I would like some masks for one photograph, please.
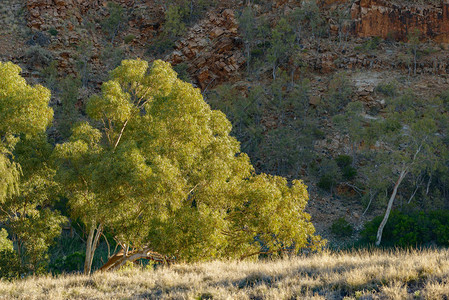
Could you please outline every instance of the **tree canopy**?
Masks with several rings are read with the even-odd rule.
[[[2,175],[0,181],[0,224],[7,229],[15,245],[22,264],[28,264],[27,268],[36,271],[37,267],[52,240],[60,231],[60,225],[65,219],[56,212],[48,208],[51,200],[51,190],[56,186],[53,180],[54,171],[51,167],[49,162],[51,147],[47,142],[45,131],[51,123],[53,116],[53,110],[48,106],[50,99],[50,91],[41,85],[31,86],[20,75],[21,70],[19,66],[8,62],[0,64],[0,171]],[[1,240],[5,241],[6,236],[3,228]]]
[[[0,171],[2,175],[0,179],[0,203],[4,202],[6,197],[17,192],[18,186],[18,179],[20,175],[20,169],[12,159],[12,151],[20,135],[32,135],[44,131],[51,122],[53,115],[53,110],[47,106],[50,99],[50,94],[49,90],[40,85],[34,86],[27,85],[26,80],[19,75],[21,71],[20,67],[10,62],[0,63],[0,135],[1,139],[0,146]]]
[[[169,63],[155,60],[150,67],[147,62],[139,60],[124,60],[120,66],[111,72],[109,81],[103,84],[101,94],[92,97],[87,105],[87,112],[93,122],[76,125],[68,142],[56,146],[55,153],[60,165],[59,176],[66,189],[72,211],[90,227],[90,254],[86,255],[86,260],[92,258],[96,243],[104,227],[108,228],[126,253],[141,249],[148,249],[185,261],[194,261],[216,257],[241,257],[260,252],[261,245],[271,253],[309,246],[320,246],[319,238],[314,236],[314,229],[309,216],[304,210],[308,197],[305,185],[300,181],[289,183],[283,178],[264,174],[256,175],[246,154],[241,153],[238,141],[230,135],[231,125],[222,112],[212,110],[203,99],[199,90],[178,79]],[[89,262],[84,271],[90,272]]]

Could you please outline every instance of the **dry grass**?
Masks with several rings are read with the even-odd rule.
[[[232,262],[220,261],[190,265],[182,264],[155,270],[128,269],[113,273],[97,273],[90,277],[78,275],[70,275],[55,277],[35,277],[10,283],[0,281],[0,299],[181,299],[449,299],[449,250],[411,250],[413,251],[369,252],[365,251],[359,252],[326,253],[290,259],[260,262]]]

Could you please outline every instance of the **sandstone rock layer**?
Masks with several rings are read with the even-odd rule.
[[[354,21],[353,32],[360,37],[365,37],[378,36],[384,38],[391,38],[397,40],[406,40],[408,32],[417,28],[422,34],[422,38],[429,38],[438,42],[449,43],[449,1],[445,0],[434,4],[415,4],[410,2],[402,1],[374,0],[359,0],[353,3],[351,10],[351,16]]]
[[[241,50],[242,44],[238,34],[238,23],[232,10],[228,8],[220,13],[209,13],[207,18],[192,28],[186,38],[176,43],[175,50],[167,59],[174,65],[181,63],[187,63],[189,69],[189,73],[193,75],[195,82],[203,89],[233,79],[240,74],[239,70],[243,67],[245,60]]]

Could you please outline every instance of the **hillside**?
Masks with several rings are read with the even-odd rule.
[[[51,146],[69,141],[74,124],[89,120],[87,102],[92,95],[100,93],[102,84],[109,78],[109,73],[125,59],[140,59],[151,62],[160,59],[170,62],[180,78],[196,87],[211,108],[221,110],[232,123],[231,135],[239,141],[242,152],[247,153],[256,172],[284,176],[289,184],[296,179],[303,180],[308,187],[309,199],[306,209],[319,235],[330,241],[328,247],[346,247],[358,242],[364,226],[391,209],[396,219],[388,230],[391,244],[399,228],[412,231],[400,246],[449,246],[444,217],[449,207],[449,157],[448,150],[449,90],[449,6],[448,1],[326,0],[297,1],[293,0],[260,1],[148,0],[5,0],[0,2],[0,62],[11,61],[22,68],[22,75],[30,84],[41,84],[51,90],[50,106],[55,110],[53,125],[47,131]],[[74,237],[79,245],[88,237],[81,221],[71,218],[64,228],[63,240]],[[67,199],[62,197],[50,208],[68,215],[70,210]],[[63,258],[84,251],[79,246],[53,251]],[[97,267],[106,261],[106,244],[101,242],[103,257],[93,264]],[[51,257],[52,266],[56,265],[57,257]]]

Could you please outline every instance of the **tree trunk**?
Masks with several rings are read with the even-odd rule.
[[[96,225],[92,225],[89,231],[86,248],[86,254],[84,268],[84,274],[88,276],[91,272],[92,265],[94,254],[100,238],[103,229],[103,225],[101,224],[100,224],[97,229]]]
[[[124,265],[128,262],[133,262],[139,259],[149,259],[160,263],[169,265],[175,261],[167,257],[156,252],[149,250],[149,248],[145,248],[139,251],[133,251],[126,253],[126,251],[122,248],[119,252],[110,258],[107,263],[102,266],[98,271],[113,271],[118,269]]]
[[[400,174],[399,178],[395,185],[392,193],[389,200],[386,212],[382,221],[378,229],[376,243],[374,245],[379,246],[381,242],[383,230],[388,220],[392,207],[394,201],[397,193],[398,188],[403,180],[407,174],[407,170],[403,169]]]

